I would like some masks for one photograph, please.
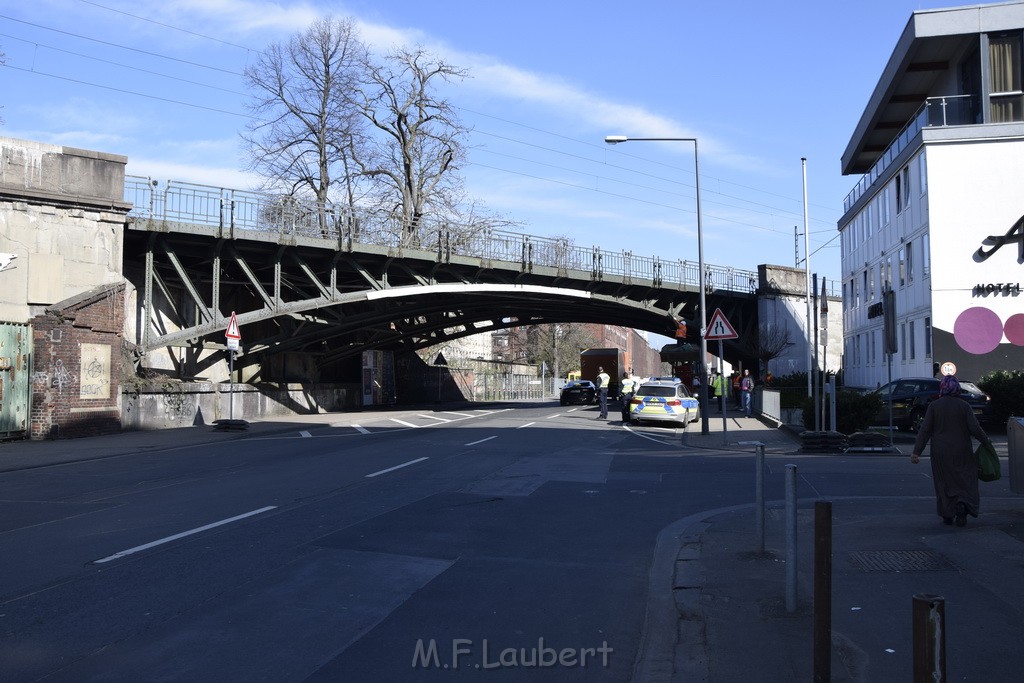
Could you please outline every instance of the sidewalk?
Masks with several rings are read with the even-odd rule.
[[[1024,659],[1019,643],[1024,624],[1024,497],[1010,492],[1005,458],[1001,481],[981,484],[982,516],[969,519],[966,529],[943,525],[935,512],[932,496],[832,498],[831,681],[886,681],[913,680],[913,596],[926,594],[944,597],[947,680],[1019,681]],[[652,572],[645,651],[636,680],[682,683],[748,680],[789,682],[814,680],[814,499],[798,500],[797,526],[798,566],[796,611],[786,612],[786,544],[783,507],[777,500],[765,513],[765,553],[758,553],[753,504],[715,510],[682,519],[661,533]],[[710,421],[711,434],[701,436],[699,424],[691,425],[683,446],[752,452],[750,441],[761,441],[769,454],[795,453],[801,445],[793,430],[771,428],[755,420],[730,418],[724,440],[719,414]],[[671,597],[657,596],[659,588]]]
[[[246,428],[240,431],[220,430],[213,423],[172,429],[128,431],[106,435],[70,439],[0,442],[0,472],[150,452],[192,448],[196,446],[250,438],[297,433],[310,428],[359,424],[365,427],[405,416],[441,410],[486,409],[489,404],[450,403],[425,406],[404,406],[393,408],[377,408],[360,411],[298,415],[292,415],[248,422]]]

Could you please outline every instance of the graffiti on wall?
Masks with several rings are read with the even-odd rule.
[[[85,399],[108,399],[110,392],[111,346],[104,344],[81,343],[80,398]]]

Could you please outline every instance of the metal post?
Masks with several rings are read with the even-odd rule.
[[[699,174],[699,165],[698,142],[694,137],[695,181],[697,220],[699,276],[700,332],[700,350],[701,376],[702,388],[707,388],[707,343],[706,338],[707,325],[706,302],[706,280],[703,245],[701,198]],[[709,418],[707,412],[707,395],[706,390],[703,400],[705,408],[702,412],[702,435],[709,434]]]
[[[818,305],[817,298],[817,272],[812,275],[812,285],[811,292],[813,300],[812,304],[813,316],[813,360],[811,368],[811,375],[813,379],[812,386],[812,401],[814,408],[815,431],[821,431],[822,429],[820,394],[818,392],[818,322],[817,309]]]
[[[797,520],[796,477],[797,465],[787,463],[785,475],[785,512],[786,544],[786,573],[785,600],[786,612],[791,613],[796,612],[797,604]]]
[[[811,371],[812,353],[809,336],[811,331],[811,292],[810,269],[809,234],[808,199],[807,190],[806,158],[801,157],[803,181],[804,240],[804,258],[807,305],[806,313],[807,333],[807,387],[808,397],[812,397]]]
[[[757,540],[757,554],[763,554],[765,547],[765,510],[764,477],[765,444],[756,444],[755,465],[756,469],[755,478],[755,528]]]
[[[723,340],[718,340],[719,364],[719,375],[723,386],[722,390],[723,392],[720,401],[720,408],[722,412],[723,430],[722,428],[723,440],[723,446],[728,446],[727,427],[727,409],[729,394],[731,391],[731,383],[726,381],[724,375],[724,355]]]
[[[913,596],[912,602],[913,654],[913,683],[932,683],[946,681],[944,609],[944,598],[939,596],[921,594]]]
[[[827,501],[817,501],[815,505],[814,591],[813,616],[813,681],[827,683],[831,680],[831,621],[832,535],[832,503]]]
[[[837,431],[836,399],[836,378],[834,375],[829,377],[830,395],[830,428],[833,432]]]
[[[235,354],[235,350],[229,350],[229,420],[233,421],[233,404],[234,384],[233,363]]]

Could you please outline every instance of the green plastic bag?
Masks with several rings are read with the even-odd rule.
[[[996,453],[992,447],[986,444],[981,444],[975,452],[976,457],[978,461],[978,477],[980,481],[989,482],[996,481],[1001,478],[1001,471],[1000,462]]]

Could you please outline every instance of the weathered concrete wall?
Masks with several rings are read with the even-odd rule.
[[[185,382],[167,386],[124,393],[121,420],[124,429],[160,429],[202,424],[211,424],[220,419],[265,420],[297,414],[310,414],[356,410],[360,408],[361,388],[355,384],[307,384],[255,385],[235,384],[233,396],[230,383]]]
[[[772,325],[788,331],[793,345],[787,348],[784,353],[769,363],[768,371],[777,376],[785,375],[794,372],[806,372],[808,347],[814,338],[813,321],[809,335],[807,321],[807,296],[805,271],[784,266],[760,265],[758,269],[759,275],[758,300],[758,325]],[[828,301],[827,346],[821,343],[821,327],[819,322],[818,368],[834,372],[841,369],[843,345],[842,299],[830,297]]]
[[[15,253],[14,268],[0,274],[0,320],[23,322],[43,312],[45,307],[103,285],[123,282],[122,269],[123,233],[125,217],[131,206],[124,201],[124,170],[126,157],[66,147],[0,137],[0,253]]]

